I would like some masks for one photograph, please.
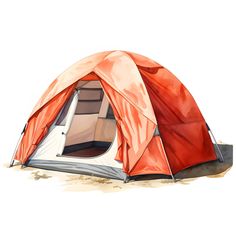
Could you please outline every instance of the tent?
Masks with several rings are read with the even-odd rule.
[[[55,79],[42,96],[34,108],[25,126],[12,159],[11,166],[17,160],[21,165],[74,173],[79,173],[126,180],[134,176],[157,174],[172,176],[186,168],[217,159],[209,128],[192,96],[184,86],[172,73],[162,66],[149,58],[134,53],[123,51],[107,51],[98,53],[83,59],[73,65]]]

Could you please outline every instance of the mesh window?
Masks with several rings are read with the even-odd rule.
[[[110,119],[115,119],[113,111],[111,106],[109,105],[107,113],[107,118]]]
[[[66,104],[63,108],[59,117],[57,121],[56,120],[56,125],[60,125],[63,126],[65,125],[67,116],[69,109],[70,106],[74,96],[71,96],[67,103]]]
[[[80,91],[78,102],[76,109],[75,114],[98,114],[100,110],[103,97],[103,93],[102,89],[88,89],[82,88]]]
[[[101,105],[101,101],[78,101],[78,103],[76,109],[75,114],[98,114],[100,110]]]
[[[79,95],[79,101],[88,100],[102,100],[103,94],[103,93],[102,89],[81,89]]]

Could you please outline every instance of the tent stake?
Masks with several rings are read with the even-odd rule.
[[[127,175],[124,180],[124,183],[128,183],[130,179],[131,178]]]
[[[169,162],[165,149],[162,141],[161,136],[160,138],[161,143],[163,150],[164,154],[168,167],[168,168],[170,172],[170,174],[174,182],[176,182],[176,180],[172,172]]]
[[[12,167],[13,166],[15,161],[14,158],[20,143],[26,128],[27,124],[24,126],[24,127],[23,131],[22,131],[20,136],[18,140],[15,148],[13,153],[11,161],[9,167]]]

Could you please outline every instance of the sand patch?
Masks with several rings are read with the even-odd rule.
[[[170,186],[178,184],[183,185],[190,185],[194,181],[202,177],[193,178],[177,179],[175,183],[172,179],[153,179],[149,180],[131,181],[125,184],[123,181],[92,176],[76,174],[72,174],[63,172],[52,171],[40,169],[29,167],[23,168],[19,165],[10,168],[10,170],[17,171],[21,171],[26,172],[30,179],[37,181],[43,181],[46,183],[49,179],[57,181],[61,187],[64,191],[78,192],[97,191],[107,192],[107,193],[111,192],[115,192],[126,191],[131,189],[144,188],[158,188]],[[207,176],[207,177],[212,178],[219,178],[224,177],[228,170],[227,170],[219,174]],[[8,167],[7,163],[5,166]]]
[[[31,176],[36,180],[43,179],[47,179],[53,177],[51,176],[50,176],[44,173],[42,173],[44,174],[40,173],[40,171],[35,171],[31,173]]]

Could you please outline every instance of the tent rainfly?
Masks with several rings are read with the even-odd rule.
[[[149,58],[134,53],[123,51],[108,51],[95,54],[79,61],[73,65],[55,79],[42,96],[34,108],[24,128],[15,151],[10,165],[17,161],[22,165],[52,170],[63,171],[119,179],[126,181],[135,176],[155,174],[167,175],[173,178],[175,174],[189,167],[217,159],[213,143],[211,138],[212,134],[191,94],[184,86],[172,73],[162,66]],[[219,161],[223,161],[222,154]]]

